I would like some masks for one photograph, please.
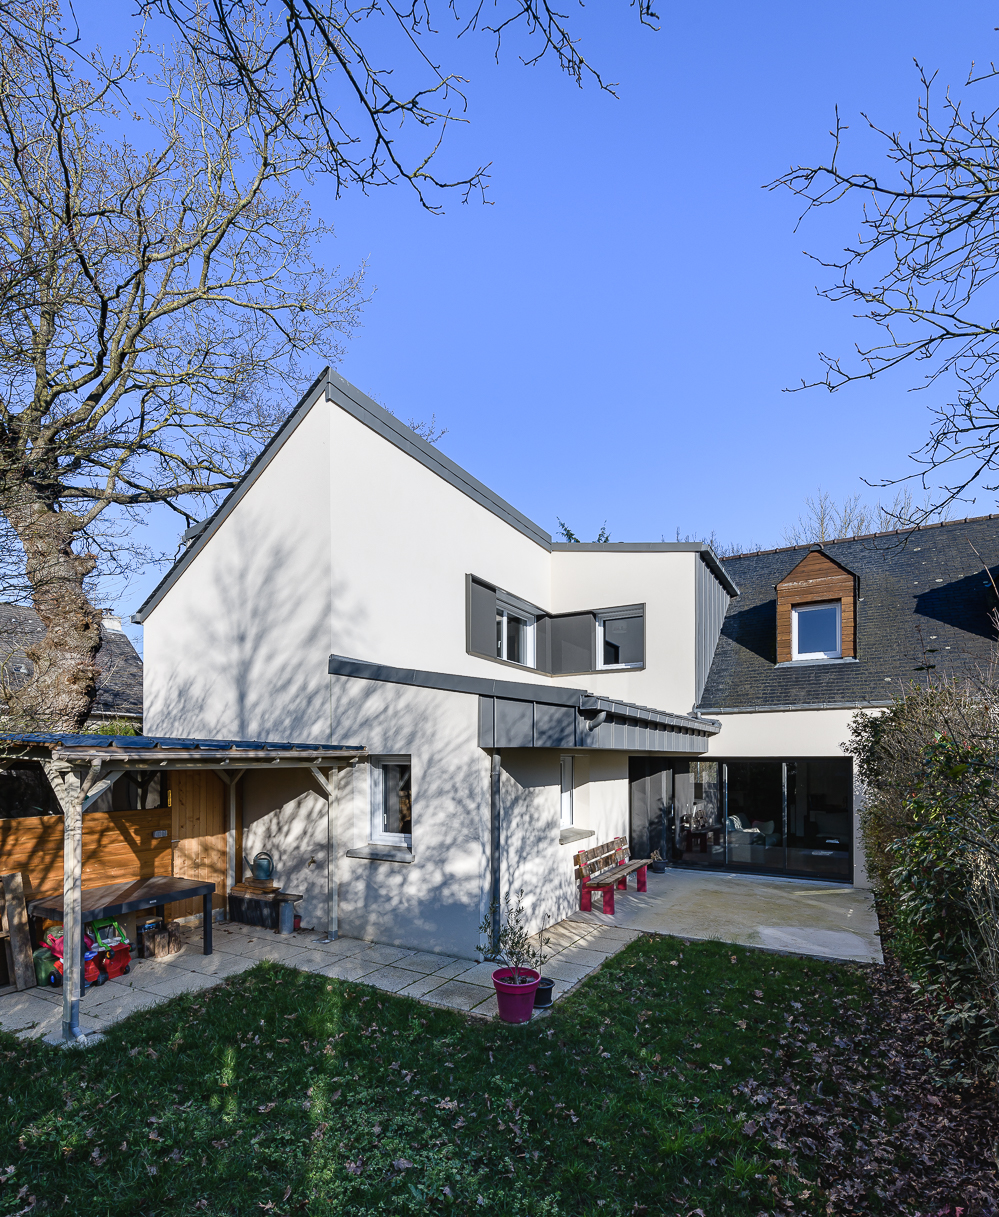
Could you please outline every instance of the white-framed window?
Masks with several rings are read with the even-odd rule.
[[[496,656],[501,659],[531,667],[535,667],[535,617],[516,604],[497,596],[496,609]]]
[[[842,629],[841,624],[842,606],[840,601],[792,606],[792,660],[830,659],[842,657]]]
[[[370,764],[370,776],[371,818],[370,843],[412,847],[412,786],[410,757],[388,756],[372,758]]]
[[[639,605],[602,611],[597,614],[597,668],[622,668],[641,667],[644,663],[644,613]]]
[[[573,827],[574,775],[574,767],[573,756],[561,756],[561,828]]]

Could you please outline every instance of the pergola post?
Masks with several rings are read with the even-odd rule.
[[[327,796],[327,924],[326,937],[317,941],[327,943],[336,940],[338,933],[338,859],[339,833],[335,819],[338,808],[337,794],[339,783],[339,767],[335,766],[329,770],[326,777],[317,766],[311,766],[311,772]]]
[[[92,760],[88,770],[74,767],[64,762],[44,761],[43,767],[62,809],[64,821],[63,876],[63,1009],[62,1028],[64,1040],[75,1040],[79,1035],[79,1005],[84,983],[84,940],[82,918],[82,834],[84,804],[90,790],[99,776],[101,765],[100,760]]]

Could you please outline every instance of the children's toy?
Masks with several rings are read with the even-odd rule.
[[[124,929],[116,919],[109,918],[90,922],[87,928],[93,936],[97,946],[104,949],[105,955],[103,961],[99,961],[99,965],[110,979],[130,972],[131,947]]]
[[[101,985],[107,981],[108,975],[102,967],[106,952],[97,946],[93,937],[84,933],[84,990],[94,984]],[[49,980],[50,984],[61,984],[64,972],[64,947],[62,926],[55,926],[45,936],[43,941],[54,957],[53,968],[58,973],[59,981]]]
[[[56,957],[49,948],[44,946],[35,950],[32,954],[36,980],[39,985],[59,986],[62,980],[61,974],[56,967]]]

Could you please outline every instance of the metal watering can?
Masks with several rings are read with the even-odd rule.
[[[254,879],[260,881],[267,881],[273,878],[274,870],[274,862],[272,856],[266,852],[260,852],[255,855],[252,862],[252,871]]]

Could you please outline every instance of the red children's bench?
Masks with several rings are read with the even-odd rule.
[[[592,892],[598,890],[603,892],[603,914],[614,915],[614,890],[627,890],[627,878],[632,872],[636,874],[637,890],[644,893],[647,889],[647,867],[652,859],[631,860],[627,838],[619,837],[592,850],[579,851],[577,855],[577,870],[581,885],[581,911],[592,911]]]

